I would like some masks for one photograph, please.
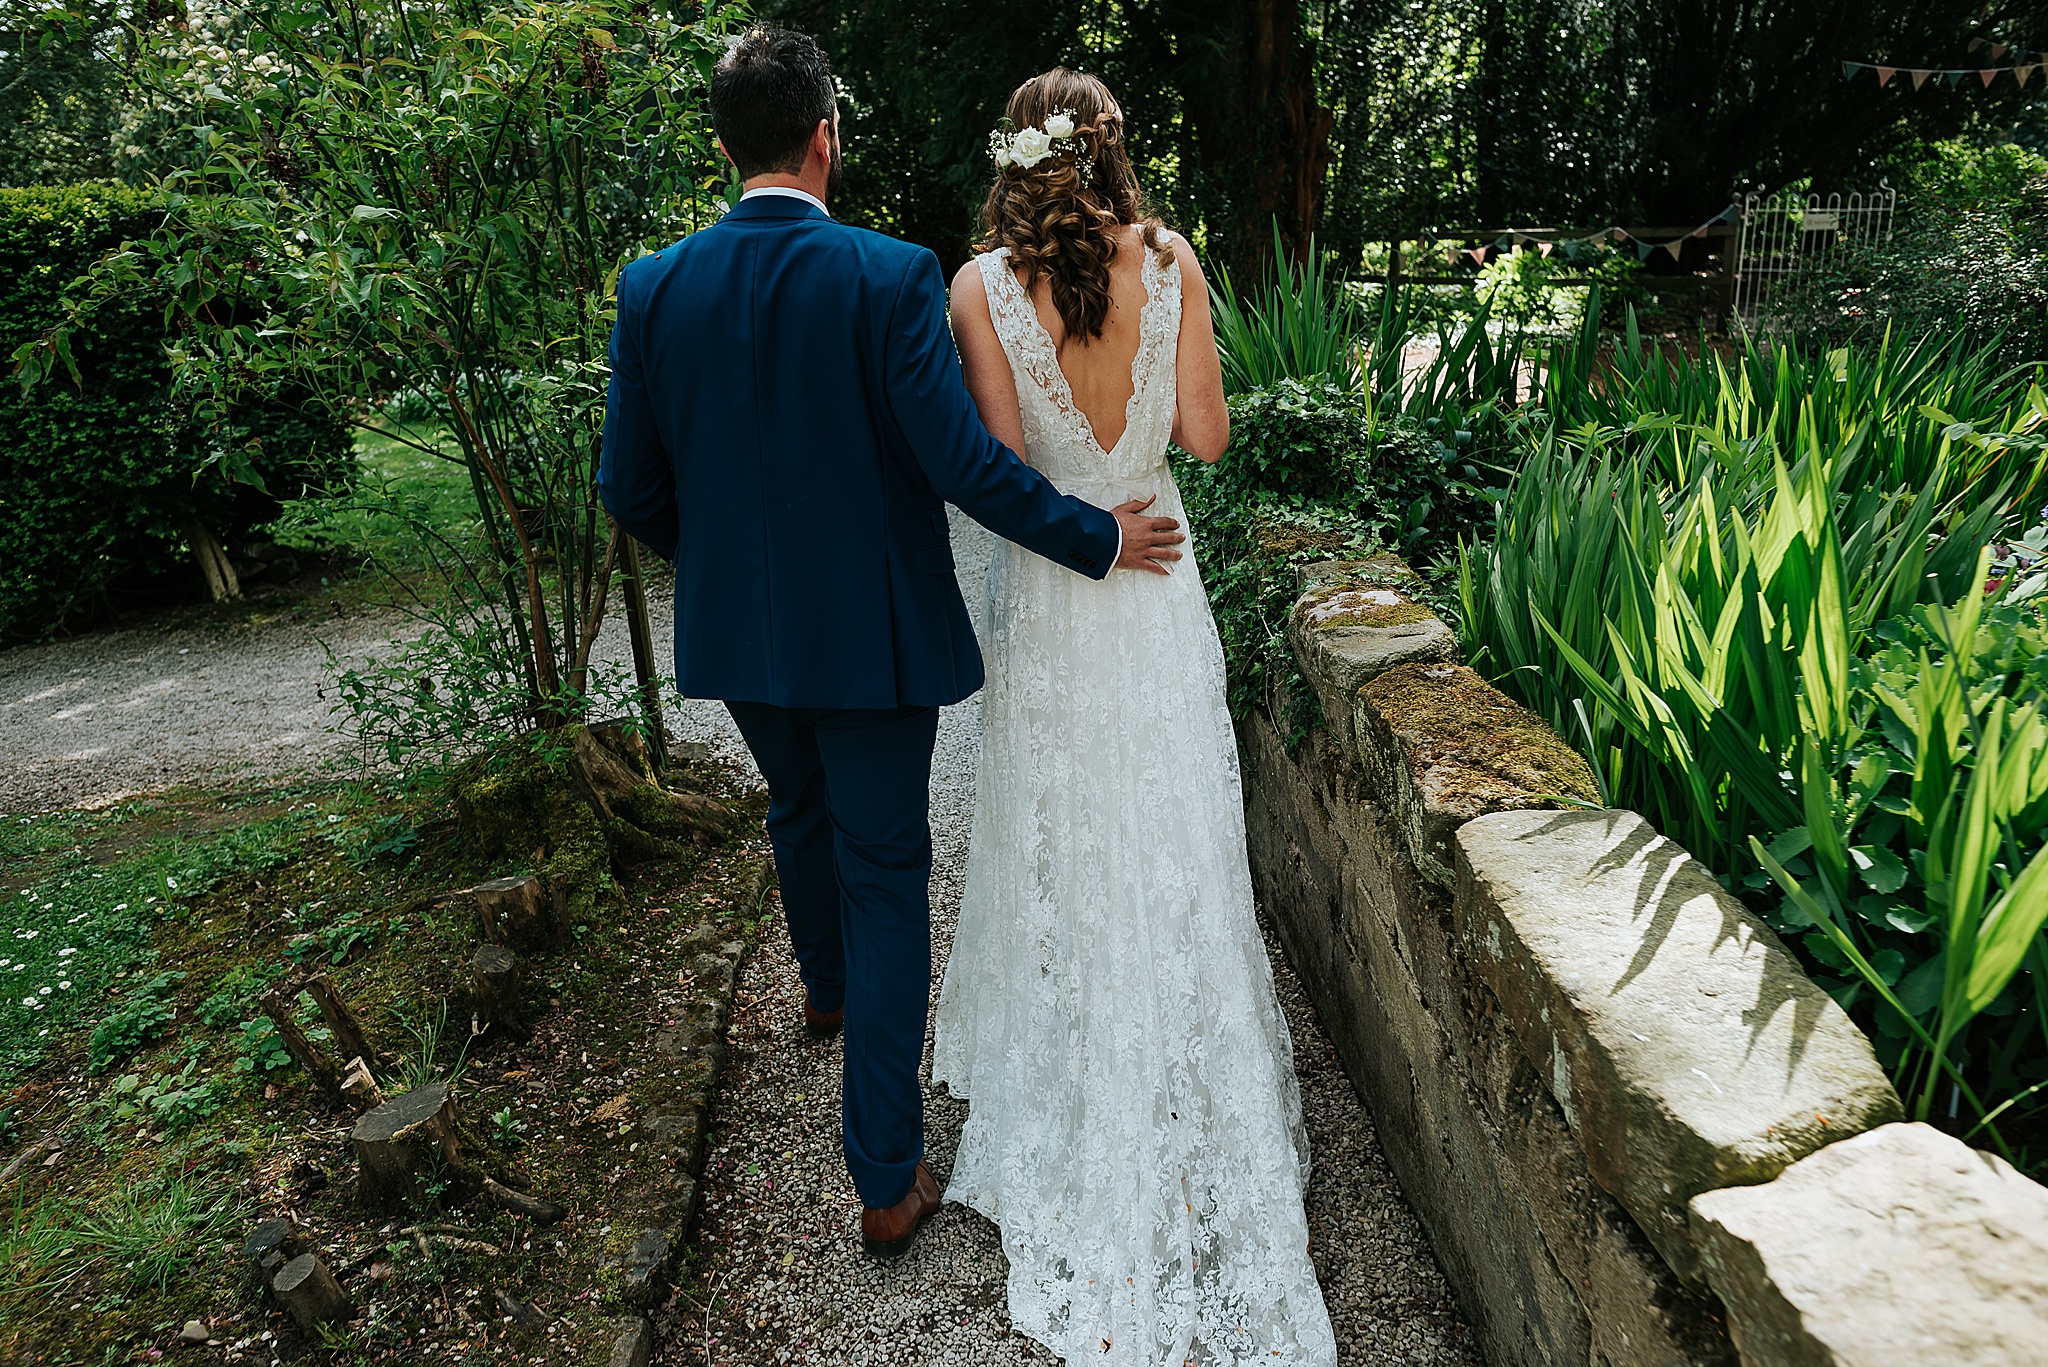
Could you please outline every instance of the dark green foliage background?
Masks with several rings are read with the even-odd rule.
[[[1930,149],[1893,170],[1901,192],[1896,229],[1889,241],[1869,247],[1844,249],[1823,260],[1788,303],[1787,329],[1807,348],[1873,344],[1888,331],[1905,339],[1959,324],[1973,344],[1999,343],[1999,356],[2010,365],[2029,365],[2048,358],[2048,163],[2019,143],[1980,148],[1954,142]]]
[[[333,492],[353,477],[353,452],[347,429],[323,412],[286,401],[243,404],[204,424],[173,398],[161,299],[134,297],[97,310],[71,344],[81,383],[62,378],[24,393],[17,384],[0,385],[0,638],[41,637],[105,610],[122,590],[188,591],[199,577],[182,529],[195,518],[230,547],[279,514],[280,500],[311,491]],[[95,185],[0,190],[0,357],[57,322],[66,286],[101,256],[150,231],[156,217],[144,192]],[[230,479],[209,456],[231,451],[248,458],[243,480]]]

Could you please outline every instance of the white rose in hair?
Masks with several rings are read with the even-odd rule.
[[[1011,154],[1016,164],[1025,168],[1032,168],[1051,153],[1052,136],[1046,131],[1036,128],[1027,128],[1015,134],[1011,143]]]
[[[1075,121],[1069,113],[1061,112],[1053,115],[1045,120],[1044,129],[1047,135],[1054,139],[1063,139],[1073,136],[1075,129]]]

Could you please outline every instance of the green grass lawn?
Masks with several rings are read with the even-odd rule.
[[[356,449],[361,472],[361,486],[343,498],[291,501],[272,531],[282,545],[316,551],[345,547],[390,571],[403,572],[429,568],[424,540],[439,535],[466,546],[474,534],[476,515],[469,475],[453,458],[457,450],[446,429],[438,425],[408,426],[389,421],[383,427],[357,430]]]

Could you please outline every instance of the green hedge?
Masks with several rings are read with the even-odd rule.
[[[120,589],[150,582],[191,593],[201,582],[184,535],[195,520],[232,548],[278,514],[281,499],[345,484],[354,474],[353,450],[346,428],[325,414],[281,396],[237,406],[216,430],[203,430],[173,398],[162,300],[135,296],[99,309],[71,346],[82,383],[59,379],[24,394],[16,383],[0,384],[0,637],[42,637],[103,609]],[[156,217],[146,194],[125,188],[74,186],[0,190],[0,358],[56,322],[67,285],[123,241],[150,233]],[[246,449],[261,486],[231,482],[198,453],[221,442]]]

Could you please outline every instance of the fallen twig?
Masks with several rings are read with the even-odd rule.
[[[553,1225],[568,1215],[566,1208],[544,1199],[514,1190],[487,1176],[482,1181],[482,1192],[492,1201],[508,1210],[525,1215],[541,1226]]]
[[[63,1148],[61,1133],[51,1130],[26,1147],[0,1171],[0,1186],[7,1184],[28,1164],[29,1160],[46,1152],[55,1153]]]

